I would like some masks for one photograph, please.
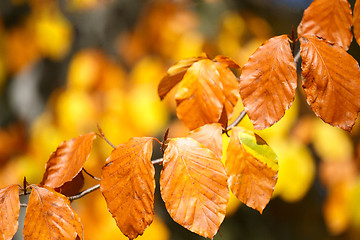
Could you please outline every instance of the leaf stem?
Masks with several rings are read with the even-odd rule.
[[[163,162],[163,158],[158,158],[160,159],[156,159],[151,161],[153,165],[154,164],[158,164]]]
[[[87,171],[86,172],[85,168],[82,168],[83,171],[92,178],[99,181],[102,180],[100,178],[96,177]]]
[[[226,132],[231,130],[231,129],[239,124],[246,115],[246,111],[244,109],[235,120],[235,121],[228,126],[226,130]]]
[[[68,197],[69,200],[72,201],[80,198],[100,188],[100,184],[98,184],[94,186],[83,191],[78,194],[71,196]]]

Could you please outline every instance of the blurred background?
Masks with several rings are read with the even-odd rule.
[[[171,136],[182,136],[189,130],[176,118],[174,95],[170,94],[162,103],[157,95],[157,85],[170,66],[181,59],[200,55],[204,51],[213,59],[218,53],[232,58],[242,67],[252,53],[265,41],[271,37],[282,34],[291,34],[292,26],[296,29],[301,19],[303,10],[311,4],[310,0],[83,0],[0,0],[0,187],[21,183],[25,175],[29,183],[40,183],[49,156],[61,142],[96,129],[98,122],[107,138],[116,145],[122,143],[135,136],[154,136],[161,140],[165,131],[169,126]],[[304,99],[301,88],[299,88],[294,103],[283,119],[268,129],[258,132],[278,154],[280,167],[279,179],[272,199],[262,214],[243,205],[232,196],[228,208],[228,213],[215,239],[277,239],[312,239],[316,240],[339,239],[360,239],[360,192],[359,169],[360,161],[359,146],[360,124],[356,124],[351,134],[325,124],[314,116]],[[100,192],[96,191],[72,203],[84,226],[85,239],[127,239],[116,226]],[[140,239],[202,239],[171,220],[160,197],[157,180],[155,206],[156,218]],[[93,175],[100,177],[101,168],[112,149],[100,139],[95,142],[90,158],[84,166]],[[360,48],[354,40],[349,52],[360,61]],[[95,185],[96,181],[85,175],[85,188]],[[153,159],[161,157],[159,146],[155,146]],[[240,125],[253,128],[247,117]],[[21,225],[14,239],[22,239]],[[236,110],[241,112],[242,106],[240,101]],[[26,210],[21,208],[21,220]],[[158,178],[161,167],[156,166]],[[225,146],[229,139],[223,136]]]

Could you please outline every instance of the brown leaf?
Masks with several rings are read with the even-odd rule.
[[[51,154],[49,159],[46,165],[46,169],[41,183],[39,185],[45,185],[54,188],[58,188],[67,182],[71,181],[81,170],[85,162],[89,157],[92,146],[93,141],[96,137],[96,134],[92,132],[87,134],[81,135],[79,137],[68,140],[70,141],[65,141],[60,144],[56,151]]]
[[[18,228],[18,220],[20,207],[19,194],[19,189],[18,185],[12,185],[5,188],[0,189],[0,240],[11,240],[16,232]]]
[[[346,0],[314,0],[310,6],[305,10],[302,20],[298,28],[298,36],[309,36],[314,35],[336,44],[342,47],[347,51],[352,41],[351,25],[352,27],[352,13],[350,3]]]
[[[222,157],[222,129],[221,125],[217,123],[212,123],[214,124],[207,124],[190,132],[186,137],[190,137],[194,139],[215,153],[215,154],[220,160]]]
[[[303,85],[307,101],[316,115],[325,122],[348,131],[350,131],[356,120],[360,107],[360,70],[357,61],[342,48],[329,44],[323,40],[312,37],[300,37],[301,46],[302,68]]]
[[[240,67],[235,61],[230,58],[229,58],[225,56],[219,55],[217,56],[216,56],[214,60],[227,66],[233,68],[240,68]]]
[[[353,30],[356,41],[357,41],[358,45],[360,45],[360,1],[358,0],[355,3],[353,14]]]
[[[72,196],[78,194],[83,186],[84,186],[84,177],[82,171],[80,171],[71,181],[67,182],[60,187],[54,190],[66,196]]]
[[[153,206],[154,200],[155,182],[154,178],[155,170],[151,162],[152,150],[152,142],[153,138],[149,137],[143,137],[141,138],[132,138],[126,143],[118,145],[112,152],[105,165],[102,170],[100,189],[105,198],[109,211],[116,221],[117,225],[124,234],[131,239],[143,234],[144,230],[153,222],[154,212]]]
[[[163,167],[160,178],[160,188],[162,197],[165,203],[166,208],[172,218],[178,223],[184,227],[202,236],[212,238],[216,233],[225,216],[226,206],[229,199],[229,192],[227,184],[227,178],[224,167],[220,159],[211,151],[192,138],[176,138],[170,139],[164,154],[164,158]]]
[[[254,54],[250,56],[249,61],[244,65],[240,79],[240,94],[243,101],[244,107],[249,117],[253,124],[255,129],[263,129],[269,127],[282,118],[286,111],[291,105],[294,99],[296,86],[297,82],[296,77],[296,68],[287,35],[282,35],[270,39],[257,49]]]
[[[203,55],[202,56],[186,59],[181,60],[176,64],[169,68],[169,69],[166,76],[160,81],[158,88],[158,94],[161,100],[165,99],[164,98],[171,89],[176,86],[176,84],[180,82],[183,78],[188,68],[194,63],[198,61],[207,58],[205,57],[207,56]]]
[[[238,199],[248,206],[257,210],[261,213],[271,198],[277,179],[278,166],[277,162],[277,158],[275,154],[267,144],[261,138],[250,131],[236,126],[233,130],[228,146],[225,165],[226,171],[229,177],[228,182],[231,190]]]
[[[41,187],[37,185],[32,185],[32,191],[30,195],[25,217],[23,232],[24,240],[37,239],[56,239],[73,240],[77,238],[83,239],[83,229],[78,215],[73,210],[70,205],[70,201],[63,195],[46,186]]]

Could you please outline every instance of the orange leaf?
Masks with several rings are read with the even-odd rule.
[[[347,51],[352,41],[351,25],[352,27],[352,13],[350,3],[346,0],[314,0],[312,4],[305,10],[302,20],[298,28],[298,36],[309,36],[314,35],[336,44],[342,47]]]
[[[49,159],[46,165],[46,169],[42,181],[39,185],[45,185],[54,188],[58,188],[67,182],[71,181],[81,170],[85,162],[88,158],[91,150],[93,141],[96,137],[96,134],[92,132],[87,134],[81,135],[79,137],[68,140],[70,141],[65,141],[60,144],[56,151],[51,154]]]
[[[233,68],[240,68],[240,66],[233,60],[227,57],[221,55],[217,55],[219,56],[216,56],[214,60],[227,66]]]
[[[16,232],[18,228],[18,220],[20,207],[19,194],[18,185],[12,185],[5,188],[0,189],[0,240],[11,240]]]
[[[71,181],[67,182],[60,187],[54,190],[66,196],[72,196],[78,194],[83,186],[84,186],[84,177],[82,171],[80,171]]]
[[[177,138],[169,140],[168,145],[164,153],[164,158],[163,167],[160,178],[160,186],[161,194],[168,212],[175,221],[184,227],[202,236],[212,238],[216,233],[225,216],[226,206],[229,199],[229,192],[227,184],[227,178],[224,167],[220,159],[211,151],[192,138]]]
[[[65,196],[46,186],[42,187],[37,185],[32,185],[32,191],[30,195],[25,217],[23,232],[24,240],[37,239],[56,239],[73,240],[78,237],[83,240],[83,229],[78,216],[73,210],[70,205],[70,201]]]
[[[240,94],[243,101],[244,107],[249,117],[253,124],[255,129],[263,129],[269,127],[282,118],[286,111],[291,105],[294,99],[296,86],[297,82],[296,77],[296,68],[287,35],[283,35],[272,38],[259,47],[244,66],[240,78]]]
[[[212,123],[214,124],[207,124],[190,132],[186,137],[190,137],[194,139],[215,153],[215,154],[220,160],[222,157],[222,129],[221,125],[217,123]]]
[[[316,115],[325,122],[348,131],[350,131],[356,120],[360,107],[360,70],[357,61],[342,48],[331,45],[322,40],[312,37],[302,37],[300,40],[301,46],[302,68],[303,85],[307,101]]]
[[[207,56],[203,55],[202,56],[186,59],[181,60],[176,64],[169,68],[169,69],[166,76],[160,81],[158,88],[158,94],[161,100],[162,100],[173,87],[182,80],[188,68],[194,63],[198,61],[207,58],[205,57]]]
[[[143,137],[141,138],[132,138],[126,143],[118,145],[112,152],[105,165],[102,170],[100,189],[105,198],[109,211],[116,221],[117,225],[124,234],[131,239],[143,234],[144,230],[153,222],[154,212],[153,206],[154,200],[155,182],[154,178],[155,170],[151,162],[152,150],[152,142],[153,138],[149,137]]]
[[[360,45],[360,1],[358,0],[355,3],[353,15],[353,30],[356,41],[357,41],[358,45]]]
[[[277,179],[278,168],[276,155],[266,143],[259,137],[251,131],[236,126],[233,130],[228,146],[225,165],[227,173],[229,177],[228,182],[231,190],[238,199],[248,206],[257,210],[261,213],[271,198]]]

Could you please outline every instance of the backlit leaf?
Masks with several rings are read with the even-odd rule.
[[[92,132],[87,134],[81,135],[79,137],[68,140],[70,141],[65,141],[60,144],[56,151],[51,154],[49,159],[46,165],[46,170],[43,176],[42,180],[41,185],[45,185],[54,188],[60,187],[67,182],[71,181],[81,170],[85,162],[88,158],[91,150],[93,141],[96,137],[96,134]]]
[[[12,185],[5,188],[0,189],[0,240],[11,240],[16,232],[18,228],[18,220],[20,207],[19,194],[18,185]]]
[[[287,35],[283,35],[272,38],[259,47],[244,66],[240,78],[240,94],[243,101],[244,107],[249,117],[253,124],[255,129],[263,129],[269,127],[282,118],[286,111],[291,105],[294,99],[296,86],[297,82],[296,77],[296,68]]]
[[[106,161],[106,165],[102,168],[101,185],[100,189],[106,200],[109,212],[111,213],[121,231],[131,239],[135,239],[138,235],[142,235],[145,229],[153,222],[154,212],[153,206],[154,200],[155,182],[154,178],[155,170],[151,162],[152,150],[152,142],[153,138],[149,137],[143,137],[141,138],[132,138],[126,143],[118,145],[112,152],[110,156]]]
[[[306,100],[314,112],[319,117],[325,122],[348,131],[350,131],[356,120],[360,107],[360,70],[357,61],[342,48],[329,44],[322,40],[312,37],[300,37],[301,46],[302,68],[303,85],[306,96]]]
[[[264,141],[253,132],[240,127],[235,127],[233,130],[228,147],[225,165],[226,171],[229,177],[228,182],[231,190],[238,199],[248,206],[258,210],[261,214],[270,199],[277,181],[278,174],[278,167],[277,156],[273,151]]]
[[[358,45],[360,45],[360,1],[358,0],[355,3],[353,14],[353,30],[356,41],[357,41]]]
[[[240,66],[233,60],[227,57],[220,55],[219,55],[215,57],[215,61],[216,61],[225,65],[232,68],[239,68]]]
[[[217,123],[212,123],[214,124],[207,124],[190,132],[186,137],[190,137],[194,139],[215,153],[215,155],[221,159],[222,157],[222,129],[221,125]]]
[[[201,56],[197,57],[191,58],[181,60],[177,63],[168,69],[167,75],[163,78],[159,84],[158,89],[158,94],[161,100],[163,99],[172,88],[176,86],[176,84],[180,82],[183,78],[188,68],[194,63],[202,59],[206,59],[206,56]]]
[[[63,195],[46,186],[42,187],[37,185],[32,185],[32,191],[29,198],[29,202],[27,207],[23,231],[24,240],[37,239],[60,239],[73,240],[77,238],[83,239],[83,229],[78,216],[73,210],[70,205],[70,201]]]
[[[80,171],[71,181],[67,182],[60,187],[55,189],[58,192],[66,196],[70,196],[78,194],[84,185],[84,177],[82,171]]]
[[[170,139],[164,154],[164,158],[163,167],[160,178],[160,188],[162,197],[165,203],[166,208],[173,219],[182,226],[202,236],[212,238],[218,230],[225,216],[226,206],[229,199],[229,192],[227,184],[227,178],[224,167],[220,159],[211,151],[198,142],[191,138],[177,138]]]
[[[298,32],[299,36],[308,36],[315,35],[344,48],[347,51],[353,38],[351,31],[352,21],[352,13],[350,3],[346,0],[314,0],[313,2],[304,12],[303,18],[298,28]]]

